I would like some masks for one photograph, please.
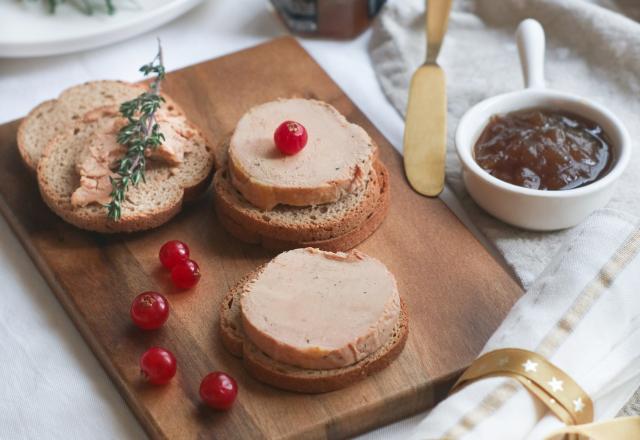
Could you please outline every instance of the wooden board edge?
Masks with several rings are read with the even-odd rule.
[[[162,439],[166,438],[159,427],[144,407],[136,405],[134,396],[130,393],[122,380],[120,379],[116,368],[98,342],[94,340],[90,330],[80,319],[75,317],[82,315],[66,297],[64,289],[57,281],[55,276],[47,265],[39,256],[30,240],[25,238],[27,234],[11,211],[5,199],[0,194],[0,211],[13,232],[26,251],[29,257],[45,280],[47,284],[51,289],[67,315],[101,365],[105,372],[116,388],[119,394],[127,404],[149,437],[156,439]]]
[[[353,411],[342,414],[342,418],[352,420],[347,423],[330,425],[326,427],[326,439],[338,439],[349,438],[382,428],[394,423],[401,421],[433,408],[448,395],[450,389],[467,367],[449,374],[436,377],[425,383],[417,389],[409,389],[377,405],[379,407],[377,417],[369,417],[370,422],[354,425],[352,421],[361,419],[360,414],[366,411]],[[392,413],[384,410],[389,407],[405,407],[406,409]],[[286,440],[295,440],[294,436]],[[366,410],[371,412],[371,406]],[[301,433],[302,438],[306,433]]]

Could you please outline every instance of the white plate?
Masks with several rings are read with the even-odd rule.
[[[89,49],[117,42],[148,31],[165,23],[184,13],[203,0],[113,0],[117,10],[112,16],[97,10],[90,17],[84,14],[72,5],[70,0],[58,6],[55,14],[49,14],[42,0],[0,0],[0,57],[13,57],[17,58],[43,56],[67,53]]]

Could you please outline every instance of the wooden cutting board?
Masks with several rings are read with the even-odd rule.
[[[224,351],[218,336],[218,304],[223,295],[242,276],[274,255],[268,251],[236,241],[223,230],[215,216],[210,196],[185,209],[178,217],[157,230],[127,235],[106,236],[81,231],[59,220],[41,201],[35,180],[20,163],[15,140],[18,121],[0,127],[0,208],[50,286],[150,436],[154,438],[344,438],[425,410],[442,397],[454,378],[473,359],[522,291],[440,200],[420,197],[410,189],[403,175],[401,157],[329,77],[292,38],[285,38],[171,73],[165,87],[214,143],[230,132],[240,116],[253,105],[280,97],[299,96],[324,100],[335,106],[350,120],[363,126],[380,146],[381,157],[391,172],[391,211],[380,229],[359,248],[385,262],[396,276],[410,314],[410,336],[403,354],[386,370],[346,389],[322,395],[304,395],[281,391],[254,381],[244,372],[240,361]],[[173,290],[157,259],[158,247],[171,238],[188,242],[204,276],[195,290],[180,294]],[[173,311],[165,327],[155,332],[141,332],[131,324],[128,311],[132,298],[143,290],[157,290],[169,296]],[[202,377],[212,370],[225,370],[239,380],[239,397],[232,411],[221,414],[201,406],[197,392]],[[147,348],[157,345],[170,349],[178,358],[178,374],[167,387],[151,387],[140,381],[138,359]]]

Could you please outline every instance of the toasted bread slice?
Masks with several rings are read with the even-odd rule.
[[[383,346],[365,358],[354,364],[346,367],[323,370],[306,369],[288,365],[274,360],[261,351],[245,337],[242,326],[242,317],[240,298],[247,284],[254,280],[263,268],[263,266],[243,278],[222,300],[220,311],[220,333],[223,344],[230,353],[237,357],[242,357],[245,368],[256,379],[275,387],[287,390],[306,393],[321,393],[340,389],[383,369],[399,356],[403,349],[407,339],[409,330],[408,316],[404,302],[401,299],[401,309],[400,318],[392,332],[391,336]]]
[[[324,205],[304,207],[278,206],[270,211],[259,209],[246,200],[232,185],[225,170],[218,171],[214,177],[214,193],[217,210],[221,216],[229,218],[246,230],[264,238],[291,243],[309,243],[333,239],[346,234],[359,227],[379,209],[386,209],[389,202],[388,177],[387,170],[381,162],[376,163],[364,185],[358,191],[346,195],[336,202]]]
[[[243,242],[260,245],[267,249],[278,251],[282,251],[302,247],[313,247],[332,252],[343,251],[353,248],[364,241],[375,232],[382,223],[387,214],[389,205],[388,176],[386,168],[382,167],[378,170],[379,194],[377,202],[361,224],[355,223],[352,229],[345,233],[325,239],[313,241],[296,241],[279,239],[261,234],[237,222],[219,209],[222,204],[217,204],[216,208],[219,220],[229,233]]]
[[[376,147],[369,135],[360,126],[351,123],[331,105],[317,100],[295,98],[276,100],[255,106],[241,117],[231,137],[228,155],[228,170],[234,187],[253,205],[268,211],[280,204],[301,207],[336,202],[347,193],[354,192],[368,175],[375,159]],[[285,121],[290,121],[287,127],[300,127],[291,121],[302,124],[308,135],[306,146],[294,155],[285,155],[276,148],[274,141],[274,132]]]
[[[105,81],[93,81],[72,87],[62,92],[58,99],[46,101],[34,108],[22,121],[18,130],[17,141],[20,154],[25,164],[34,171],[36,170],[39,160],[49,142],[56,136],[78,121],[87,112],[92,109],[105,106],[118,105],[123,102],[134,98],[146,89],[142,86],[121,81],[103,80]]]
[[[178,117],[183,120],[180,125],[196,133],[188,140],[191,152],[185,156],[183,163],[175,168],[153,161],[147,161],[146,181],[129,188],[125,201],[122,205],[122,218],[116,222],[108,219],[106,207],[96,204],[90,204],[84,207],[74,207],[71,202],[71,196],[78,187],[80,178],[76,170],[76,159],[93,135],[113,123],[113,112],[103,117],[68,128],[54,138],[47,147],[38,164],[38,182],[41,194],[45,202],[52,210],[66,221],[80,228],[105,233],[138,231],[156,227],[166,222],[180,211],[184,200],[193,199],[206,190],[210,182],[213,171],[213,158],[212,149],[198,129],[191,124],[181,113]]]

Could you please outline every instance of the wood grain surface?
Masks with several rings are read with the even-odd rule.
[[[405,417],[432,406],[484,344],[522,291],[440,200],[423,198],[410,189],[402,172],[401,157],[328,76],[292,38],[285,38],[171,73],[165,87],[214,144],[230,132],[241,115],[253,105],[280,97],[302,96],[327,101],[370,133],[381,148],[381,157],[391,172],[391,211],[380,229],[359,248],[383,261],[396,276],[410,315],[410,336],[403,354],[386,370],[346,389],[321,395],[305,395],[281,391],[256,382],[243,371],[242,364],[224,350],[217,335],[219,300],[238,279],[274,255],[260,248],[238,242],[225,232],[215,217],[210,194],[188,207],[168,224],[156,230],[128,235],[104,236],[83,231],[64,223],[46,208],[40,198],[35,180],[20,162],[15,140],[18,121],[0,127],[0,208],[66,310],[150,436],[178,439],[197,438],[240,439],[269,438],[344,438]],[[181,294],[173,289],[156,256],[160,246],[171,238],[187,242],[204,275],[196,289]],[[173,311],[162,330],[142,333],[131,324],[128,312],[131,300],[143,290],[156,290],[168,295]],[[221,414],[201,406],[197,393],[201,378],[212,370],[224,370],[237,378],[241,390],[233,410]],[[141,381],[138,366],[139,356],[149,347],[158,345],[172,350],[178,358],[178,374],[167,387],[151,387]]]

